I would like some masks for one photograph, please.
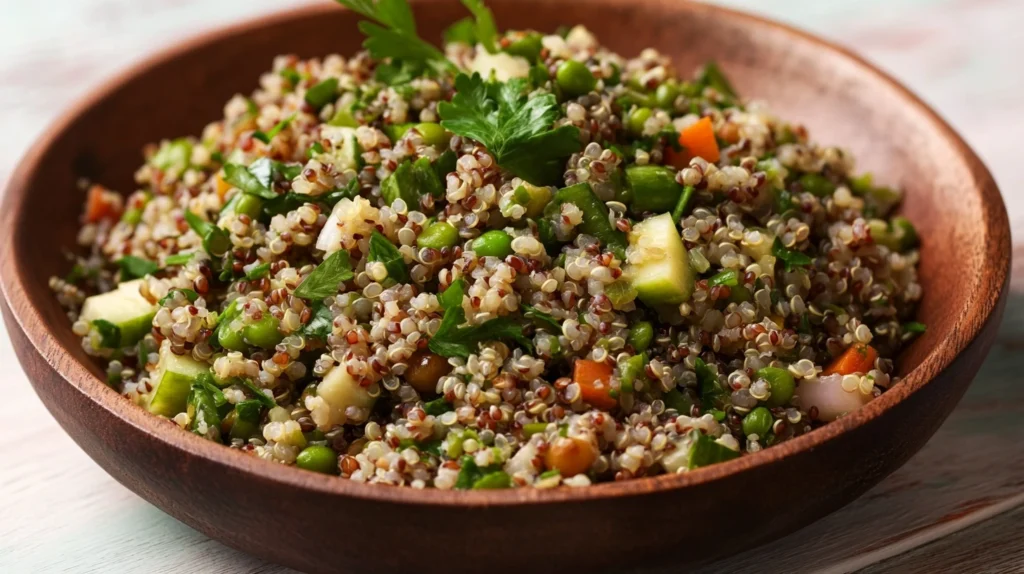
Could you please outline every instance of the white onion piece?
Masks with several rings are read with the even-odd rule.
[[[803,379],[796,388],[794,401],[803,411],[809,411],[813,407],[817,407],[817,420],[829,422],[866,404],[873,399],[873,394],[864,394],[858,389],[851,391],[843,390],[842,383],[843,375],[834,374],[812,379]]]
[[[471,71],[478,72],[486,80],[493,74],[496,81],[505,82],[513,78],[523,78],[528,77],[530,69],[529,61],[519,56],[513,56],[503,52],[492,54],[488,53],[482,46],[478,46],[476,56],[471,65]]]

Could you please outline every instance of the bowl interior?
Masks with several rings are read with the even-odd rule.
[[[974,335],[964,318],[973,313],[988,314],[1006,277],[1008,245],[1000,233],[1006,228],[1005,213],[992,180],[978,160],[946,126],[906,91],[861,62],[815,40],[767,22],[694,3],[625,2],[608,0],[570,3],[540,0],[489,0],[501,27],[553,30],[560,25],[583,23],[604,43],[628,57],[651,45],[674,59],[684,74],[712,57],[720,63],[743,95],[766,101],[778,115],[806,123],[815,141],[842,146],[856,154],[859,169],[874,171],[877,181],[902,186],[907,192],[904,210],[922,235],[920,274],[925,293],[919,316],[929,330],[901,356],[900,369],[912,384],[921,384],[941,369]],[[69,271],[61,249],[73,247],[84,194],[75,185],[83,177],[125,192],[134,190],[132,174],[142,161],[141,146],[165,138],[200,133],[206,123],[221,116],[223,104],[234,94],[250,92],[278,54],[293,53],[303,57],[355,53],[361,42],[353,15],[327,4],[216,32],[155,58],[113,82],[62,119],[27,157],[13,183],[2,217],[13,243],[2,248],[17,277],[4,277],[7,294],[15,282],[56,343],[97,375],[100,370],[84,353],[47,286],[48,278]],[[421,36],[437,39],[446,25],[466,15],[456,2],[418,2],[416,8]]]

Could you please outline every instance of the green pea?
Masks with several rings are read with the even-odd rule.
[[[268,313],[263,316],[259,321],[250,324],[244,327],[242,334],[243,338],[250,344],[265,349],[272,349],[280,342],[283,336],[278,329],[280,321]]]
[[[679,94],[677,86],[671,83],[664,83],[659,85],[655,92],[655,101],[658,107],[668,110],[673,109],[675,100]]]
[[[234,213],[241,215],[244,214],[253,219],[259,218],[264,200],[254,195],[243,193],[237,200],[234,206]]]
[[[126,210],[122,216],[121,221],[134,225],[138,224],[141,220],[142,215],[142,211],[137,208],[131,208]]]
[[[392,142],[396,142],[404,136],[407,131],[413,127],[413,124],[409,123],[404,123],[402,124],[390,124],[385,126],[384,130]]]
[[[640,136],[643,131],[645,122],[649,119],[652,113],[652,109],[645,107],[635,107],[630,112],[627,118],[627,129],[629,133],[635,136]]]
[[[485,233],[473,241],[472,247],[477,256],[492,256],[500,258],[504,258],[512,253],[512,238],[509,234],[502,230],[492,230]]]
[[[511,43],[503,50],[509,54],[522,57],[532,63],[537,61],[542,50],[543,49],[541,35],[534,33],[529,33]]]
[[[300,468],[326,474],[337,474],[338,470],[338,457],[334,450],[326,446],[316,445],[312,445],[307,447],[300,452],[296,460],[296,465]]]
[[[773,419],[771,412],[766,407],[757,407],[745,416],[742,422],[742,428],[745,436],[756,435],[761,439],[765,438],[772,427]]]
[[[417,239],[417,244],[421,247],[437,249],[454,246],[458,241],[459,237],[457,229],[448,222],[435,222],[425,229]]]
[[[645,321],[640,321],[630,327],[627,341],[636,351],[641,352],[645,351],[650,345],[654,336],[654,329],[652,323]]]
[[[234,351],[245,351],[248,347],[242,335],[242,329],[232,328],[232,325],[227,325],[219,330],[218,341],[222,348]]]
[[[431,146],[437,146],[448,143],[449,138],[446,130],[437,123],[424,123],[416,124],[414,129],[419,133],[424,143]]]
[[[794,378],[786,369],[774,367],[766,367],[757,371],[757,377],[766,380],[769,384],[771,395],[764,403],[771,407],[780,407],[785,405],[789,402],[793,395],[795,390],[795,382]]]
[[[596,86],[597,80],[585,64],[574,60],[568,60],[560,65],[556,72],[556,80],[560,88],[570,97],[574,97],[586,94],[593,90]]]
[[[799,178],[799,182],[804,191],[809,192],[816,196],[821,197],[830,195],[835,191],[836,187],[830,180],[820,174],[814,173],[806,173]]]

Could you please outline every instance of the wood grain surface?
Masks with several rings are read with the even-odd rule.
[[[1024,468],[1024,390],[1019,383],[1024,361],[1024,269],[1018,263],[1007,313],[996,347],[965,399],[928,446],[897,473],[849,507],[781,541],[705,568],[705,572],[895,571],[1019,571],[1024,568],[1024,541],[1020,531]],[[31,391],[5,337],[0,337],[0,381],[6,397],[0,473],[0,572],[74,571],[79,572],[279,572],[286,571],[229,549],[176,522],[113,481],[64,435]],[[1024,232],[1024,178],[1016,167],[1019,150],[1011,136],[1024,128],[1024,82],[1015,59],[1024,47],[1024,39],[1014,31],[1024,17],[1024,5],[1013,0],[861,0],[831,3],[808,0],[735,0],[724,3],[761,11],[845,43],[891,71],[945,115],[985,159],[1001,185],[1016,233]],[[30,4],[0,0],[0,92],[0,121],[6,136],[0,139],[0,182],[6,179],[20,154],[58,112],[98,81],[149,52],[204,29],[294,3],[280,0],[167,1],[145,0],[85,0]]]

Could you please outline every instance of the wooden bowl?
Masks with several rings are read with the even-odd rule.
[[[0,217],[0,258],[5,320],[23,366],[43,402],[77,443],[117,480],[178,519],[235,548],[306,571],[397,572],[414,568],[452,572],[537,572],[662,562],[690,564],[750,548],[800,528],[849,502],[904,463],[928,440],[962,396],[992,343],[1005,301],[1011,248],[1007,216],[998,189],[982,163],[944,121],[898,83],[849,52],[801,32],[756,17],[696,3],[622,0],[556,2],[552,0],[489,0],[502,27],[553,30],[561,24],[583,23],[612,48],[629,55],[651,45],[674,57],[683,71],[717,58],[743,94],[768,101],[781,116],[806,122],[815,140],[845,145],[883,181],[901,185],[908,191],[905,210],[923,236],[920,276],[925,293],[920,313],[929,330],[904,353],[899,367],[906,379],[866,407],[813,432],[759,453],[689,473],[575,489],[450,492],[366,485],[268,463],[198,438],[128,403],[101,381],[101,369],[82,352],[65,316],[47,288],[48,277],[68,271],[60,249],[73,245],[82,198],[74,182],[82,176],[128,191],[144,144],[166,137],[198,133],[234,93],[250,91],[276,54],[352,54],[361,42],[354,15],[327,2],[238,25],[194,39],[146,61],[102,87],[61,118],[26,155],[9,184]],[[456,1],[416,3],[422,35],[437,39],[443,27],[466,14]]]

